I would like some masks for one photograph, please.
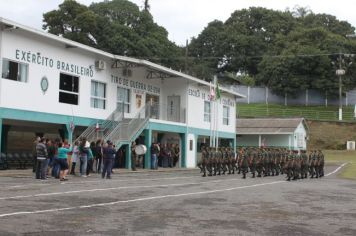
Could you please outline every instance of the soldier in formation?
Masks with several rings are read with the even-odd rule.
[[[300,179],[315,178],[320,178],[324,176],[324,156],[321,150],[313,150],[308,154],[304,149],[299,152],[295,150],[293,151],[282,148],[241,148],[235,153],[233,149],[229,147],[214,148],[202,146],[201,151],[202,156],[198,164],[203,177],[230,174],[242,174],[242,178],[246,178],[247,174],[251,173],[251,178],[260,177],[276,176],[286,174],[287,181]]]

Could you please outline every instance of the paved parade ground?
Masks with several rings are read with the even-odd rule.
[[[285,176],[241,179],[241,175],[229,175],[201,178],[198,170],[187,170],[160,172],[143,172],[135,173],[129,172],[115,173],[112,180],[103,180],[94,174],[87,178],[75,177],[66,182],[61,183],[57,180],[39,181],[29,177],[0,177],[0,235],[356,235],[356,182],[338,178],[337,174],[340,170],[340,164],[325,167],[327,176],[321,179],[311,179],[286,182]]]

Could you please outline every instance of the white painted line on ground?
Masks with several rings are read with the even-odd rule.
[[[326,177],[336,173],[337,172],[346,165],[349,163],[344,163],[332,172],[325,175]]]
[[[95,204],[78,206],[75,207],[59,208],[43,210],[31,211],[14,212],[12,213],[0,214],[0,218],[18,215],[22,215],[37,214],[42,213],[57,212],[69,210],[73,210],[87,208],[100,207],[120,204],[121,203],[127,203],[143,201],[160,199],[167,198],[187,196],[206,194],[216,193],[236,190],[241,189],[256,187],[269,185],[281,183],[286,183],[286,181],[277,181],[273,182],[258,184],[242,186],[231,188],[215,190],[206,191],[194,192],[179,194],[165,195],[150,197],[140,198],[128,200],[124,200],[104,203]]]
[[[169,187],[186,186],[193,185],[197,185],[211,183],[219,183],[223,182],[240,180],[240,178],[233,178],[231,179],[217,180],[201,182],[182,183],[176,184],[167,184],[153,185],[131,186],[123,186],[119,187],[101,188],[94,189],[78,190],[68,191],[58,192],[48,193],[44,193],[29,195],[22,195],[6,197],[1,197],[0,200],[20,199],[27,198],[43,197],[47,196],[62,195],[78,193],[96,192],[103,191],[107,191],[125,189],[147,188]]]

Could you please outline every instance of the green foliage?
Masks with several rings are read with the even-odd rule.
[[[254,78],[257,85],[262,85],[270,87],[274,93],[281,95],[296,96],[301,89],[316,89],[331,96],[336,96],[338,92],[338,79],[335,75],[336,66],[333,66],[339,53],[356,53],[356,42],[346,38],[346,34],[353,34],[355,30],[348,22],[340,21],[333,16],[325,14],[314,14],[310,9],[297,6],[291,11],[287,10],[283,12],[258,7],[254,7],[233,12],[230,18],[224,22],[214,21],[208,24],[198,37],[193,39],[189,47],[191,57],[201,58],[192,65],[202,71],[213,74],[204,74],[204,78],[211,77],[217,72],[213,69],[223,57],[229,58],[226,70],[234,74],[240,72]],[[350,67],[348,63],[354,59],[344,60],[342,66],[348,72],[343,78],[344,91],[350,90],[356,86],[356,69],[353,63]],[[198,71],[196,75],[201,75]]]
[[[182,68],[182,63],[177,63],[172,58],[177,58],[182,56],[182,50],[168,39],[168,32],[162,27],[155,23],[152,16],[149,11],[149,6],[148,1],[145,1],[145,8],[141,11],[137,5],[127,0],[115,0],[92,3],[89,7],[80,4],[73,0],[66,0],[59,5],[59,9],[44,14],[44,23],[43,28],[48,30],[48,32],[68,38],[115,54],[147,59],[177,69]]]

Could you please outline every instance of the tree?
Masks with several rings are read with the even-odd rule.
[[[141,12],[137,5],[127,0],[114,0],[101,2],[92,4],[88,7],[80,4],[73,0],[65,0],[59,7],[59,9],[44,14],[44,29],[48,29],[49,32],[58,35],[89,45],[114,54],[129,56],[147,59],[176,69],[182,68],[183,63],[178,63],[173,59],[182,56],[182,50],[168,39],[168,32],[162,27],[155,23],[152,16],[148,10],[149,8],[148,1],[145,1],[145,7]]]
[[[95,40],[92,36],[92,34],[96,29],[96,15],[91,11],[84,5],[80,4],[73,0],[66,0],[61,4],[59,5],[59,9],[48,12],[43,15],[43,29],[48,30],[49,33],[56,34],[75,41],[92,46],[95,46]]]

